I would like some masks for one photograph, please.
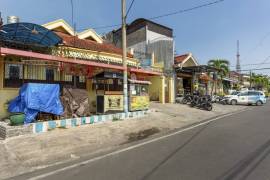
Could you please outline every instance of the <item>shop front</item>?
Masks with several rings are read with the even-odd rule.
[[[97,103],[96,109],[97,107],[96,112],[101,114],[108,113],[123,112],[124,108],[123,103],[124,99],[123,90],[123,74],[119,72],[111,72],[105,71],[96,75],[94,78],[94,85],[96,88],[96,105]]]
[[[78,111],[82,111],[83,103],[89,103],[89,108],[88,112],[92,114],[106,114],[123,112],[123,80],[122,71],[123,71],[121,50],[101,42],[93,42],[92,40],[82,39],[65,34],[52,31],[38,25],[29,23],[25,24],[17,24],[13,25],[4,25],[5,35],[1,31],[0,64],[0,103],[1,107],[0,114],[0,118],[4,118],[9,116],[7,109],[9,102],[19,95],[19,90],[25,83],[54,84],[59,85],[59,93],[60,99],[65,94],[73,91],[69,89],[79,90],[84,94],[84,98],[79,98],[78,104],[74,105],[71,103],[63,103],[65,109],[72,109],[73,112]],[[130,96],[130,101],[133,105],[129,106],[131,111],[144,110],[149,108],[148,85],[144,82],[132,81],[129,86],[134,90]],[[151,76],[160,76],[160,74],[152,71],[140,69],[139,62],[129,54],[127,54],[129,76],[135,74],[144,77],[146,79]],[[68,117],[70,118],[77,117],[79,113],[73,113],[77,115]],[[85,96],[89,97],[85,102]],[[73,102],[70,98],[68,102]],[[69,94],[68,98],[72,97]]]
[[[151,83],[150,81],[138,80],[133,79],[129,79],[129,111],[134,111],[145,110],[149,109],[150,102],[149,91],[149,86]]]
[[[176,85],[176,96],[179,97],[184,95],[185,94],[191,94],[194,89],[193,85],[195,81],[194,79],[195,77],[192,71],[180,71],[178,70],[184,68],[188,67],[199,66],[198,62],[197,61],[194,56],[190,53],[186,53],[188,54],[179,55],[175,57],[174,66],[174,67],[176,74],[176,79],[175,77]]]
[[[213,84],[213,78],[210,76],[212,75],[219,71],[218,69],[205,65],[197,65],[199,66],[194,66],[178,68],[176,66],[175,70],[177,74],[188,74],[192,75],[191,92],[192,94],[195,90],[196,91],[200,92],[200,94],[207,95],[212,93],[213,87],[211,84]]]

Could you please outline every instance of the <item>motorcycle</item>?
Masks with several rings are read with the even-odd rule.
[[[201,96],[197,95],[194,94],[190,104],[191,108],[192,107],[198,106],[200,103],[200,97]]]
[[[227,100],[228,99],[223,96],[221,96],[213,95],[212,97],[212,101],[211,99],[212,103],[218,103],[224,105],[228,104]]]
[[[191,107],[196,107],[204,109],[210,111],[213,109],[212,102],[212,100],[210,96],[201,96],[195,95],[193,98],[192,102],[191,103]]]
[[[193,98],[193,96],[189,94],[186,94],[183,98],[181,102],[182,104],[186,104],[191,102]]]
[[[202,98],[201,102],[200,107],[208,111],[211,111],[213,108],[211,98],[210,96],[206,96],[202,97]]]

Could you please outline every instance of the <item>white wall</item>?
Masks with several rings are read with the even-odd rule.
[[[148,41],[152,41],[155,42],[153,41],[164,40],[173,40],[173,38],[169,37],[166,36],[149,30],[147,30],[146,37],[147,39],[147,43]]]

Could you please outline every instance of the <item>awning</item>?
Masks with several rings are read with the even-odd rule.
[[[128,79],[128,80],[130,83],[139,84],[149,84],[147,85],[153,84],[149,81],[137,80]]]
[[[23,23],[15,23],[5,24],[0,32],[0,38],[4,41],[17,43],[22,44],[36,45],[45,47],[49,47],[54,46],[62,42],[62,40],[57,34],[50,30],[44,27],[37,24],[29,23],[21,22]]]
[[[176,72],[179,73],[179,72],[186,73],[191,73],[196,72],[194,73],[199,72],[199,73],[206,72],[204,73],[209,72],[218,72],[222,70],[209,66],[205,65],[197,65],[199,66],[194,66],[184,67],[180,68],[182,67],[175,67]]]
[[[88,65],[89,66],[105,68],[121,70],[125,69],[121,66],[108,64],[96,62],[89,60],[85,60],[72,58],[68,58],[57,56],[50,55],[48,54],[44,54],[28,51],[19,50],[15,49],[7,48],[0,47],[0,51],[1,55],[4,54],[8,55],[12,55],[26,57],[36,58],[41,60],[47,60],[59,62],[74,64]]]

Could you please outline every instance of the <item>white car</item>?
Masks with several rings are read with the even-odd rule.
[[[243,91],[245,92],[241,92],[236,95],[232,95],[228,100],[228,103],[233,105],[240,104],[253,105],[251,104],[262,105],[266,103],[266,98],[264,93],[260,91]]]
[[[240,92],[241,91],[233,91],[231,94],[227,95],[224,96],[226,104],[230,104],[230,99],[233,97],[237,96]]]
[[[230,94],[225,96],[224,97],[228,99],[239,94],[241,92],[239,91],[235,91]]]

